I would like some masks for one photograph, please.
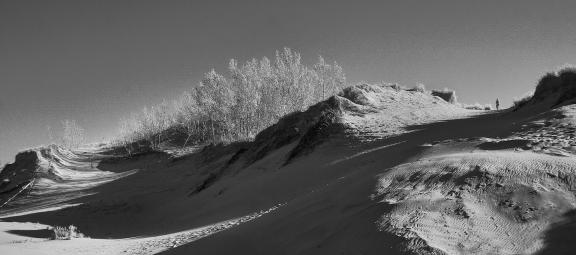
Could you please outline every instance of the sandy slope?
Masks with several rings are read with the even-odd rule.
[[[54,158],[41,156],[39,171],[45,173],[31,188],[0,209],[1,218],[0,254],[9,254],[184,254],[402,254],[406,253],[501,254],[533,253],[550,248],[550,243],[561,242],[566,230],[557,225],[573,219],[565,216],[574,208],[576,201],[571,188],[576,164],[572,153],[575,109],[569,106],[537,115],[524,112],[483,113],[465,110],[423,93],[398,90],[384,86],[361,85],[354,92],[335,99],[342,111],[337,121],[325,124],[342,126],[327,135],[307,134],[291,135],[289,144],[254,143],[212,147],[190,153],[154,153],[126,159],[104,149],[75,153],[62,151],[56,152],[60,158],[56,172],[48,172],[45,162]],[[73,224],[91,238],[68,241],[47,241],[46,226]],[[294,127],[275,126],[270,134],[290,133]],[[309,152],[293,157],[295,148],[306,148]],[[307,115],[305,121],[317,119]],[[320,137],[322,141],[308,141]]]
[[[401,165],[379,176],[379,183],[375,197],[382,202],[393,205],[393,210],[382,215],[379,224],[382,229],[410,239],[422,239],[430,247],[452,254],[521,254],[537,252],[543,245],[542,232],[563,214],[576,206],[576,201],[572,192],[572,183],[568,183],[562,177],[574,175],[576,161],[571,158],[563,158],[529,152],[478,152],[451,154],[424,158],[416,162]],[[409,249],[422,249],[410,245]]]

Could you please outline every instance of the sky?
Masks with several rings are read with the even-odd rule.
[[[172,99],[198,83],[203,74],[213,68],[224,73],[230,57],[242,61],[265,56],[273,57],[275,50],[289,47],[301,52],[305,61],[311,63],[320,55],[331,61],[336,61],[344,68],[349,82],[395,82],[410,87],[422,82],[429,89],[451,88],[456,90],[460,103],[493,103],[498,97],[504,106],[532,89],[540,76],[563,65],[576,62],[576,1],[491,1],[411,1],[269,0],[150,1],[140,0],[58,1],[0,0],[0,162],[9,163],[19,150],[49,143],[49,130],[56,131],[63,119],[74,119],[85,128],[89,141],[96,142],[115,136],[120,118],[166,99]]]

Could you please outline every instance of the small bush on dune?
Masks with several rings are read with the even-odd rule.
[[[78,231],[77,227],[70,225],[71,226],[65,227],[56,226],[52,228],[53,234],[52,239],[55,240],[70,240],[74,238],[84,238],[84,235]]]
[[[85,131],[81,126],[77,124],[76,120],[71,120],[67,119],[62,122],[62,127],[63,129],[61,139],[61,145],[69,149],[77,148],[85,142]]]
[[[421,93],[426,93],[426,86],[423,85],[425,84],[419,83],[415,86],[417,87],[414,87],[415,90]]]

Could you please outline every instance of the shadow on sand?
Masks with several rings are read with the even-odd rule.
[[[544,248],[537,254],[573,254],[576,250],[576,210],[572,210],[564,214],[564,219],[561,221],[552,225],[545,233],[544,242]]]
[[[36,238],[51,238],[53,235],[53,231],[46,229],[41,229],[37,230],[11,230],[5,231],[8,233],[21,236]]]
[[[103,159],[98,163],[97,168],[101,170],[106,171],[117,173],[123,172],[135,169],[141,169],[152,166],[164,163],[169,160],[170,155],[164,152],[149,152],[136,154],[131,157],[110,157]]]

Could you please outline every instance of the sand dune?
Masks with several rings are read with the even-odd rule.
[[[79,151],[69,151],[54,147],[36,149],[20,154],[15,163],[0,172],[1,179],[8,179],[0,188],[0,201],[8,202],[0,211],[0,253],[5,254],[383,254],[532,254],[550,249],[550,244],[561,240],[565,231],[557,225],[570,220],[570,213],[576,205],[573,189],[576,165],[574,137],[576,108],[569,105],[554,110],[483,112],[467,110],[425,93],[401,90],[385,85],[359,85],[304,112],[288,116],[262,133],[251,143],[210,146],[202,149],[182,151],[175,148],[128,157],[110,152],[113,148],[98,147]],[[72,225],[89,237],[67,241],[51,241],[46,227]]]

